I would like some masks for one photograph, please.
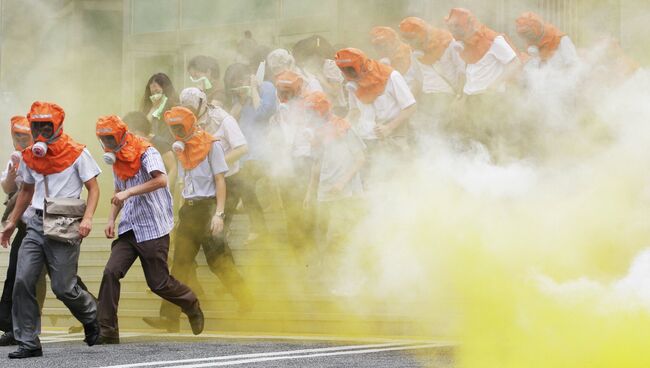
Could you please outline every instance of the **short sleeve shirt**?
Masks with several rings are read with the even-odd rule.
[[[179,175],[184,181],[184,187],[182,192],[183,198],[188,199],[208,198],[216,196],[216,189],[214,177],[215,175],[228,172],[228,167],[225,158],[224,152],[221,145],[218,141],[213,143],[209,156],[204,159],[199,165],[190,170],[185,170],[180,162],[178,167]]]
[[[331,201],[360,196],[364,193],[360,174],[358,171],[340,193],[334,193],[332,189],[347,173],[354,164],[358,158],[364,154],[365,146],[363,142],[351,128],[345,136],[323,144],[320,150],[319,154],[321,161],[320,179],[318,188],[317,197],[318,201]]]
[[[417,65],[416,79],[420,81],[422,86],[422,92],[426,94],[438,93],[455,94],[459,87],[461,77],[465,70],[465,64],[456,50],[457,45],[456,41],[452,41],[438,61],[431,65],[422,64],[418,59],[414,57],[413,64]]]
[[[124,204],[118,230],[119,236],[132,230],[138,243],[159,238],[170,233],[174,225],[173,211],[171,194],[167,186],[154,191],[128,198]],[[124,180],[114,177],[115,188],[120,191],[145,183],[153,179],[153,172],[167,173],[160,153],[154,148],[150,146],[141,157],[141,169],[132,177]]]
[[[383,124],[387,123],[398,116],[401,111],[415,104],[416,101],[404,77],[398,72],[393,70],[386,85],[384,92],[371,103],[367,104],[361,102],[353,92],[349,93],[350,106],[359,110],[359,120],[355,123],[354,128],[362,139],[377,139],[374,129],[377,124]],[[395,135],[397,136],[401,135],[406,136],[405,125]]]
[[[464,93],[468,95],[474,95],[483,93],[490,88],[494,87],[493,85],[502,75],[506,69],[506,66],[510,63],[517,57],[516,53],[508,43],[503,36],[497,36],[494,40],[489,50],[479,61],[474,64],[468,64],[466,68],[466,82],[464,88]]]
[[[84,183],[98,176],[102,172],[93,157],[85,147],[82,153],[72,165],[59,173],[48,175],[48,193],[50,197],[65,198],[80,198]],[[32,199],[32,206],[38,210],[43,210],[44,205],[45,193],[44,176],[23,164],[19,168],[19,173],[26,184],[35,184],[35,188],[34,195]]]
[[[226,155],[234,149],[247,144],[247,141],[235,118],[220,107],[213,106],[208,109],[208,124],[206,124],[206,131],[218,138],[223,149]],[[229,165],[229,170],[225,176],[228,177],[237,173],[240,169],[239,160]]]

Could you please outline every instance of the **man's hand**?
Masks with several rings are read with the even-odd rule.
[[[4,228],[0,234],[0,243],[2,247],[7,248],[10,244],[10,240],[13,233],[16,227],[16,224],[10,221],[9,221],[5,224]]]
[[[109,239],[111,239],[115,237],[115,225],[114,221],[109,221],[104,231],[105,232],[105,236]]]
[[[14,182],[17,176],[18,166],[18,165],[12,162],[7,172],[7,177],[13,180]]]
[[[389,137],[392,133],[393,132],[393,128],[388,124],[377,124],[375,128],[374,127],[374,131],[378,138],[382,139],[385,138]]]
[[[87,237],[90,233],[92,229],[92,219],[88,218],[84,218],[81,222],[79,229],[79,233],[81,237],[82,238],[83,238]]]
[[[115,193],[111,201],[112,204],[118,207],[122,207],[124,202],[131,196],[130,192],[127,188],[127,190],[121,192]]]
[[[217,236],[222,232],[224,227],[223,220],[219,215],[215,214],[212,219],[211,224],[211,231],[213,236]]]

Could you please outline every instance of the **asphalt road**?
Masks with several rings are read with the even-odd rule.
[[[417,367],[453,368],[452,349],[447,344],[430,341],[367,339],[328,339],[312,337],[288,336],[277,337],[265,336],[204,335],[199,337],[177,334],[155,334],[133,333],[123,334],[120,345],[87,347],[82,341],[82,335],[57,332],[47,332],[42,334],[44,357],[21,360],[10,360],[5,356],[17,347],[0,347],[0,367],[7,368],[13,367],[84,368],[96,367],[100,368],[163,368],[178,367],[189,368],[231,366],[254,367],[370,367],[374,368]]]

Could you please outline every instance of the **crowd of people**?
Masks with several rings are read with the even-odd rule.
[[[522,53],[508,35],[491,30],[467,9],[453,8],[445,19],[446,28],[437,28],[422,19],[408,16],[396,29],[380,26],[368,32],[374,58],[358,48],[335,47],[320,35],[297,41],[291,51],[258,46],[249,32],[241,43],[241,61],[228,66],[222,76],[216,58],[203,55],[192,58],[187,65],[189,87],[177,92],[169,76],[159,72],[148,79],[139,111],[99,117],[95,132],[104,152],[103,161],[112,166],[114,185],[105,236],[113,241],[97,298],[90,293],[77,274],[81,240],[89,235],[100,192],[96,177],[102,172],[87,148],[64,132],[65,111],[55,103],[34,102],[27,114],[10,119],[15,150],[2,177],[2,189],[10,195],[0,242],[7,247],[15,230],[0,308],[1,345],[19,345],[9,358],[42,356],[39,334],[46,273],[50,279],[53,292],[83,325],[87,345],[119,343],[118,310],[121,280],[139,257],[149,289],[163,299],[158,317],[143,316],[146,324],[172,332],[180,330],[180,315],[185,312],[195,335],[203,332],[204,316],[198,299],[202,292],[196,276],[196,255],[202,247],[210,269],[237,300],[243,314],[254,307],[254,296],[234,261],[227,239],[234,213],[242,208],[251,221],[247,244],[267,241],[274,236],[267,225],[257,188],[260,181],[270,183],[281,200],[287,231],[286,243],[299,260],[318,247],[334,253],[346,245],[346,237],[363,215],[365,198],[376,194],[379,183],[389,174],[386,159],[405,162],[425,146],[432,135],[457,142],[462,147],[482,144],[496,162],[526,155],[519,130],[509,125],[507,96],[536,87],[532,77],[542,69],[561,75],[577,66],[579,55],[569,36],[534,13],[523,13],[516,21],[517,34],[527,49]],[[79,198],[84,187],[88,193],[84,204],[64,200]],[[173,240],[172,265],[168,266],[168,251]],[[175,203],[182,203],[176,215]]]

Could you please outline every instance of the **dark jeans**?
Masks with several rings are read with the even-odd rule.
[[[18,253],[23,240],[27,233],[25,224],[20,222],[17,227],[17,232],[11,244],[8,267],[1,298],[0,299],[0,331],[9,332],[13,331],[12,314],[12,297],[16,275],[16,268],[18,260]],[[45,272],[45,268],[40,277],[36,286],[36,296],[41,311],[43,306],[46,293]]]
[[[308,188],[313,161],[308,158],[300,158],[293,161],[294,174],[290,177],[280,180],[280,192],[285,214],[286,225],[288,240],[294,251],[298,252],[310,249],[314,246],[315,240],[315,224],[316,212],[314,206],[309,209],[305,209],[303,205]]]
[[[195,270],[195,259],[198,252],[202,247],[210,269],[222,282],[231,294],[241,302],[243,298],[248,298],[249,293],[242,277],[234,264],[234,259],[223,232],[217,237],[212,237],[210,226],[217,202],[213,199],[193,201],[191,206],[188,201],[182,206],[179,212],[179,222],[174,234],[175,248],[171,273],[174,277],[183,282],[188,282]],[[180,310],[170,303],[163,301],[160,312],[161,316],[171,319],[178,319],[180,315]]]

